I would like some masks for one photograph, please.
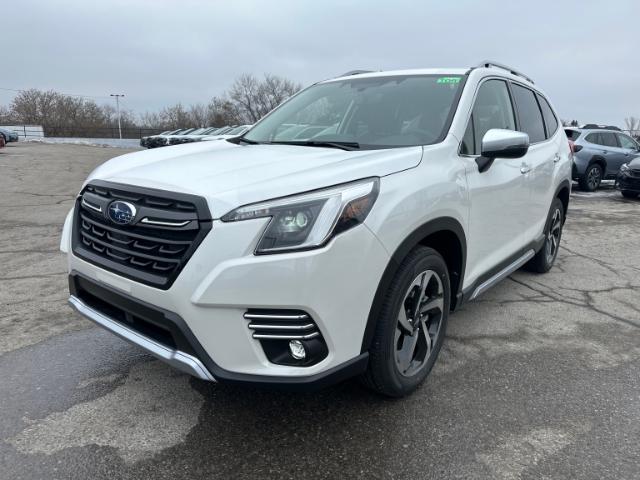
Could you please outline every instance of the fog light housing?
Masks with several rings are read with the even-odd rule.
[[[304,360],[306,357],[306,350],[302,342],[298,340],[291,340],[289,343],[289,349],[292,357],[297,360]]]

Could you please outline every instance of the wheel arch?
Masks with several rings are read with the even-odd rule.
[[[563,205],[563,221],[566,221],[569,203],[571,186],[569,180],[563,180],[556,190],[554,198],[559,198]]]
[[[449,270],[451,293],[451,305],[450,310],[454,310],[457,302],[461,295],[466,262],[467,249],[466,238],[463,228],[459,221],[451,217],[441,217],[429,221],[417,228],[403,240],[393,253],[382,276],[375,294],[370,310],[362,341],[361,352],[368,351],[374,336],[376,325],[384,299],[385,293],[388,289],[403,259],[416,247],[420,245],[431,247],[443,256]]]
[[[592,156],[587,167],[587,168],[590,166],[594,164],[598,164],[602,169],[603,177],[606,172],[606,166],[607,166],[605,158],[599,155],[596,155]],[[586,174],[586,169],[585,172]]]

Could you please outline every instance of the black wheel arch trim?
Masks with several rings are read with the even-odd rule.
[[[451,277],[457,276],[456,280],[458,285],[457,291],[451,291],[451,310],[454,310],[462,295],[462,288],[466,263],[467,249],[466,236],[462,224],[452,217],[441,217],[429,221],[414,230],[396,249],[386,267],[378,286],[371,306],[363,336],[361,348],[362,353],[368,352],[375,332],[377,322],[384,299],[384,294],[388,289],[401,263],[411,250],[420,244],[422,240],[434,234],[442,232],[451,232],[457,237],[461,250],[460,272],[449,272]]]
[[[571,187],[571,183],[568,179],[564,179],[559,185],[556,189],[555,193],[553,198],[560,198],[565,208],[563,214],[563,225],[566,221],[568,212],[568,208],[570,200]],[[567,192],[566,204],[560,196],[560,194],[566,188]]]

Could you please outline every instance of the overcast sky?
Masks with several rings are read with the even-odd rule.
[[[625,116],[640,116],[639,0],[579,1],[570,0],[508,1],[424,0],[420,1],[278,0],[179,0],[105,0],[46,1],[20,0],[4,7],[0,19],[0,57],[0,87],[14,89],[36,88],[96,96],[125,93],[124,107],[138,112],[157,110],[168,104],[204,102],[228,88],[235,77],[244,72],[259,74],[267,72],[285,76],[306,85],[356,68],[384,70],[411,67],[467,67],[487,58],[512,65],[528,74],[550,97],[563,119],[623,125]],[[0,89],[0,104],[9,104],[15,93]],[[99,102],[109,102],[110,98],[95,98]]]

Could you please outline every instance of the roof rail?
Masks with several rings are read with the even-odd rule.
[[[533,84],[535,83],[531,78],[516,70],[508,66],[490,60],[486,60],[479,63],[475,68],[486,68],[493,67],[502,69],[507,71],[514,75],[521,77]]]
[[[375,71],[372,70],[351,70],[339,76],[341,77],[350,76],[367,73],[371,73]]]
[[[586,124],[579,128],[586,129],[599,129],[608,130],[621,131],[620,127],[609,125],[590,124]]]

